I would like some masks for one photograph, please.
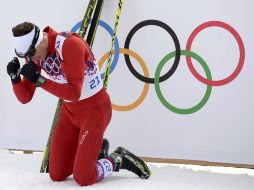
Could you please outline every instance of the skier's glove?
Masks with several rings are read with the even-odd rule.
[[[40,75],[38,72],[37,68],[35,64],[31,59],[30,61],[28,61],[26,65],[25,63],[21,70],[20,74],[24,76],[27,79],[35,84],[36,84],[37,81]]]
[[[13,84],[16,84],[21,81],[19,70],[20,69],[20,65],[19,61],[17,57],[14,57],[7,65],[7,72],[10,77]]]

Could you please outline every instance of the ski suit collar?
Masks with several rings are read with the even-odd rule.
[[[48,26],[42,31],[48,33],[48,50],[49,54],[52,54],[54,52],[55,46],[55,41],[58,33],[50,27]]]

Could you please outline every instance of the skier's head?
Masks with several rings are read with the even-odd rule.
[[[43,33],[37,26],[33,24],[28,22],[24,22],[12,28],[12,31],[14,39],[14,44],[15,52],[18,57],[24,58],[28,58],[28,57],[34,60],[41,60],[45,59],[48,53],[48,42],[47,33]]]

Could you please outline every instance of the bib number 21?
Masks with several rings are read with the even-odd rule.
[[[93,89],[100,84],[101,81],[100,80],[99,76],[96,76],[94,79],[89,82],[90,86],[90,89]]]

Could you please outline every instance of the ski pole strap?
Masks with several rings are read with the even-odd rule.
[[[121,14],[122,7],[123,1],[124,0],[119,0],[118,5],[117,11],[116,14],[116,19],[114,27],[114,32],[112,38],[110,50],[107,61],[105,75],[104,74],[104,79],[103,84],[104,88],[107,88],[108,83],[108,79],[110,71],[111,61],[113,53],[114,44],[115,40],[118,27]]]

